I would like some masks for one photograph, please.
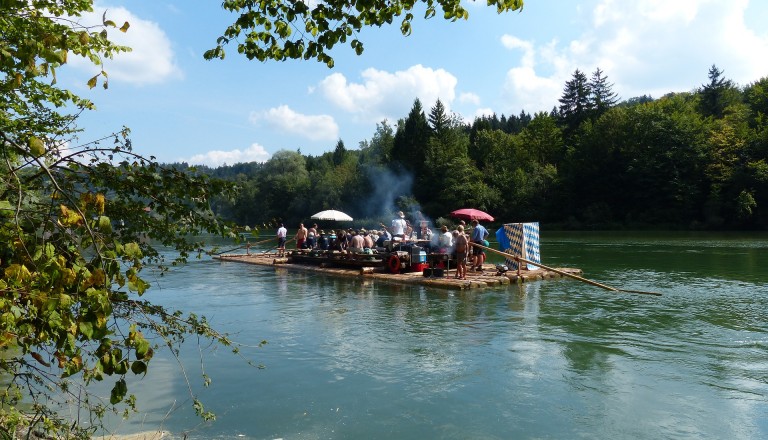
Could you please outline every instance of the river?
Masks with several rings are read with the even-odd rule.
[[[312,439],[507,439],[511,438],[694,439],[768,439],[768,234],[609,233],[543,232],[541,241],[542,263],[552,266],[582,268],[586,277],[618,288],[662,292],[662,297],[609,292],[568,278],[464,292],[333,277],[211,260],[194,261],[153,282],[148,298],[169,307],[205,314],[216,328],[232,333],[233,339],[244,345],[240,354],[264,368],[254,368],[225,348],[201,347],[191,340],[181,350],[180,359],[192,389],[218,420],[204,424],[191,411],[190,389],[178,362],[166,353],[153,358],[148,376],[130,384],[139,399],[140,415],[116,425],[118,433],[162,429],[172,432],[173,438]],[[202,387],[201,359],[212,386]]]

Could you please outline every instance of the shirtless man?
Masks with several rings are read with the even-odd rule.
[[[361,234],[356,230],[352,232],[349,244],[349,249],[348,247],[350,253],[362,253],[364,249],[364,238],[362,234]]]
[[[466,279],[466,275],[467,265],[466,267],[467,254],[469,243],[467,236],[465,235],[463,226],[459,225],[457,229],[457,233],[454,239],[454,243],[457,261],[457,269],[455,278],[460,279]]]
[[[295,236],[296,242],[296,248],[299,249],[303,249],[304,247],[305,242],[308,235],[308,231],[306,227],[305,227],[303,223],[300,223],[299,228]]]
[[[372,249],[374,246],[374,241],[371,235],[368,231],[362,230],[361,233],[363,236],[364,241],[364,245],[363,248],[366,249]]]
[[[317,246],[318,232],[318,228],[317,224],[313,224],[308,230],[307,244],[307,248],[312,249],[313,249]]]

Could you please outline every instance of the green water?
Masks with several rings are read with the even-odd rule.
[[[660,291],[663,297],[611,293],[574,280],[562,279],[467,292],[438,290],[357,279],[344,279],[217,261],[197,261],[157,281],[148,298],[166,305],[205,314],[217,328],[234,333],[233,338],[247,346],[241,352],[266,368],[252,368],[224,349],[202,348],[202,356],[213,386],[204,390],[200,376],[200,353],[195,343],[185,345],[180,358],[194,391],[218,417],[215,423],[201,423],[192,413],[187,385],[176,361],[169,356],[153,358],[148,378],[134,384],[143,414],[119,426],[119,433],[166,428],[177,438],[312,439],[507,439],[511,438],[768,439],[768,235],[611,234],[552,233],[542,232],[542,263],[553,266],[583,268],[585,277],[619,288]],[[270,343],[260,348],[254,347],[264,338]]]

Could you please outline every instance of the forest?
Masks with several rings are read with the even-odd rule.
[[[768,76],[742,87],[725,77],[723,71],[713,64],[704,83],[686,93],[670,93],[657,99],[643,96],[620,100],[604,72],[597,68],[590,76],[577,69],[564,85],[562,95],[550,112],[478,117],[471,124],[450,113],[439,99],[428,111],[417,98],[408,114],[392,126],[387,120],[377,124],[375,133],[355,149],[348,149],[342,140],[320,156],[303,155],[300,151],[280,150],[264,163],[242,163],[213,168],[173,164],[176,168],[191,168],[214,177],[234,182],[238,192],[234,198],[217,198],[214,209],[225,218],[243,226],[272,225],[280,220],[293,227],[323,209],[339,209],[364,222],[389,218],[393,211],[420,212],[435,220],[458,208],[473,207],[493,214],[499,222],[540,221],[545,228],[588,229],[763,230],[768,227]]]

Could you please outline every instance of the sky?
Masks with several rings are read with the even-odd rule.
[[[224,60],[205,61],[202,55],[237,17],[221,8],[220,1],[96,0],[94,14],[82,17],[83,23],[98,23],[104,13],[120,26],[124,20],[131,24],[126,34],[111,29],[109,38],[134,50],[103,61],[110,87],[89,90],[85,82],[101,69],[73,56],[58,74],[59,84],[94,102],[98,110],[82,113],[78,123],[84,130],[76,142],[85,143],[128,126],[135,152],[165,163],[176,162],[213,166],[267,160],[280,149],[316,156],[333,150],[340,139],[347,149],[358,149],[361,141],[371,140],[378,124],[386,120],[391,125],[407,115],[417,97],[427,112],[439,98],[448,109],[470,122],[478,115],[548,112],[557,105],[566,82],[577,68],[588,75],[600,68],[621,100],[648,94],[656,99],[668,93],[692,91],[706,83],[708,70],[714,64],[741,87],[768,76],[768,3],[763,0],[584,0],[526,0],[523,11],[498,14],[482,2],[463,2],[470,13],[467,21],[447,22],[440,17],[414,20],[412,35],[403,37],[398,26],[364,29],[358,36],[366,48],[360,57],[347,45],[338,45],[331,51],[336,66],[331,69],[316,61],[257,62],[247,60],[230,44]]]

